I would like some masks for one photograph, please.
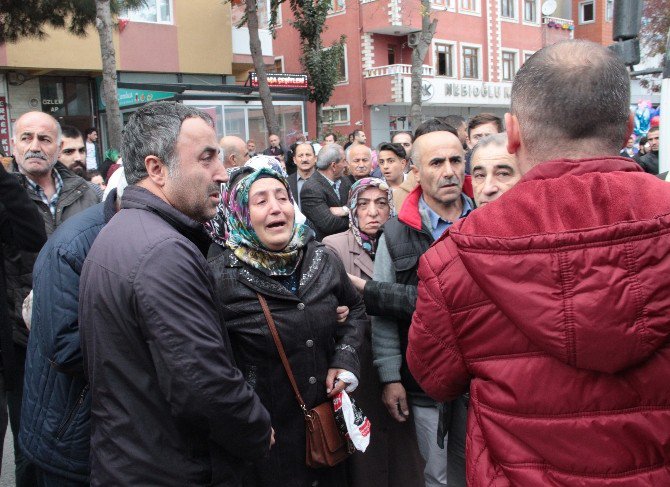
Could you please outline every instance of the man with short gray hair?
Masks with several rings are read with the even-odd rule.
[[[511,92],[511,112],[505,116],[508,154],[516,155],[522,179],[502,197],[474,211],[424,254],[419,265],[419,294],[410,330],[406,358],[412,374],[429,396],[444,402],[469,391],[471,399],[467,424],[467,478],[469,486],[604,485],[614,483],[638,486],[670,485],[670,472],[665,466],[668,456],[670,356],[670,253],[670,193],[665,182],[643,172],[635,162],[618,156],[632,129],[629,74],[623,62],[609,49],[587,41],[575,40],[553,44],[535,53],[517,72]]]
[[[304,184],[300,193],[301,209],[307,218],[315,227],[317,240],[321,240],[326,236],[341,232],[347,229],[349,225],[348,212],[346,206],[351,183],[348,178],[342,177],[346,166],[346,161],[343,148],[338,144],[333,143],[322,148],[318,155],[316,164],[317,170]]]
[[[230,343],[216,307],[213,276],[205,258],[211,241],[202,224],[214,216],[220,199],[219,188],[229,177],[219,158],[219,148],[211,117],[198,109],[173,102],[161,102],[144,105],[133,114],[125,128],[123,138],[124,169],[130,186],[123,192],[122,209],[100,232],[85,260],[80,282],[79,321],[84,364],[91,390],[91,485],[240,485],[243,463],[266,455],[273,440],[269,414],[234,364]]]

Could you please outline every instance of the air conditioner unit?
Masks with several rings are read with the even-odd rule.
[[[408,35],[408,41],[407,43],[410,48],[414,48],[418,46],[420,39],[420,32],[413,32],[409,34]]]

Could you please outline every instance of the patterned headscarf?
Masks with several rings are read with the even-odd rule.
[[[277,179],[286,187],[291,203],[293,199],[285,177],[273,170],[265,166],[248,175],[243,177],[231,188],[226,188],[223,198],[226,208],[226,223],[228,234],[226,244],[234,253],[237,258],[270,276],[287,276],[293,274],[300,260],[301,249],[314,237],[313,231],[306,225],[298,223],[294,220],[293,234],[287,246],[282,251],[272,251],[263,246],[252,226],[250,221],[249,202],[249,194],[252,184],[260,178],[269,177]]]
[[[389,216],[393,216],[396,214],[391,190],[387,183],[380,179],[371,177],[365,177],[355,182],[350,189],[348,201],[349,221],[350,230],[353,234],[356,241],[373,260],[377,247],[378,236],[371,237],[360,230],[357,214],[358,199],[361,193],[371,188],[377,188],[383,191],[386,191],[390,212]]]

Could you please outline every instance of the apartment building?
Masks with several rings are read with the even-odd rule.
[[[580,36],[604,44],[611,42],[611,0],[545,0],[544,5],[538,0],[431,0],[431,17],[438,20],[437,29],[423,67],[422,103],[424,117],[458,114],[467,117],[484,111],[502,115],[508,110],[511,86],[515,73],[530,55],[542,47],[564,39]],[[340,69],[340,80],[328,104],[324,108],[324,124],[329,129],[345,135],[358,128],[365,130],[372,145],[388,140],[394,132],[409,129],[411,56],[415,33],[421,29],[421,5],[419,0],[333,0],[323,46],[328,46],[342,34],[346,36],[345,57]],[[301,72],[300,51],[297,33],[290,25],[291,13],[289,4],[283,4],[281,15],[284,21],[278,29],[274,43],[275,63],[285,72]],[[316,124],[314,106],[308,106],[308,130],[314,134]]]

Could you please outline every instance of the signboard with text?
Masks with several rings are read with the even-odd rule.
[[[268,73],[267,76],[268,84],[270,88],[291,88],[306,89],[308,85],[307,75],[303,74],[287,73]],[[255,72],[251,72],[250,75],[252,87],[257,88],[258,86],[258,80]]]
[[[510,102],[512,83],[445,79],[436,77],[425,81],[422,90],[422,97],[424,102],[428,102],[427,105],[436,104],[464,105],[469,106],[493,106],[504,107],[509,106]],[[411,84],[408,77],[404,83],[403,98],[405,103],[411,103]],[[430,90],[426,90],[429,84]]]
[[[10,155],[10,148],[9,143],[10,139],[9,132],[9,122],[7,108],[6,97],[0,95],[0,146],[2,150],[5,155]]]

